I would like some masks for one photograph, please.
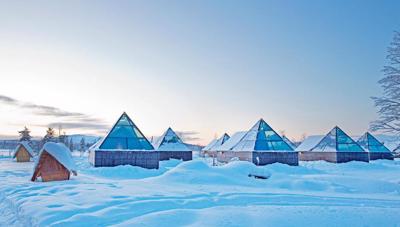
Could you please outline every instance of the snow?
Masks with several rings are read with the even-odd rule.
[[[18,163],[9,158],[0,158],[0,225],[9,226],[267,226],[399,226],[400,220],[398,213],[400,209],[400,161],[379,160],[368,163],[356,162],[337,164],[320,161],[314,162],[300,162],[300,166],[295,167],[282,164],[275,164],[262,167],[257,167],[251,163],[238,161],[222,166],[212,167],[202,159],[185,162],[175,160],[163,161],[159,170],[149,170],[131,166],[95,168],[89,165],[86,157],[73,157],[81,174],[69,181],[57,182],[29,182],[32,171],[32,163]],[[263,180],[252,177],[248,175],[263,175],[269,179]]]
[[[203,148],[203,151],[217,151],[218,148],[228,140],[230,139],[229,135],[225,133],[220,138],[212,140],[207,146]]]
[[[232,149],[246,134],[248,132],[244,131],[241,131],[234,133],[225,143],[218,147],[213,148],[218,151],[228,151]]]
[[[219,139],[214,139],[202,149],[204,150],[202,151],[208,151],[215,146]]]
[[[36,165],[38,164],[42,154],[45,151],[55,158],[55,159],[67,169],[70,171],[76,171],[77,169],[74,161],[72,157],[71,152],[64,144],[60,143],[51,142],[47,142],[43,147],[39,154],[39,157],[36,162],[35,165],[34,169],[36,169]]]
[[[27,151],[32,158],[33,156],[34,158],[35,154],[32,148],[29,144],[29,143],[25,141],[21,141],[18,145],[14,151],[13,157],[14,159],[16,155],[18,150],[21,147],[19,146],[23,146]]]
[[[295,150],[299,152],[306,151],[310,151],[325,137],[322,135],[315,135],[311,136],[308,136]]]

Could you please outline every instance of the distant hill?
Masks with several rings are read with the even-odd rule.
[[[80,134],[76,134],[72,135],[68,135],[68,139],[72,139],[72,142],[75,144],[79,144],[82,138],[84,138],[85,142],[91,144],[92,144],[96,142],[102,138],[103,137],[97,136],[86,135]]]
[[[89,146],[93,144],[102,138],[98,136],[85,135],[79,134],[76,134],[72,135],[67,135],[68,139],[68,144],[71,138],[74,145],[75,150],[76,149],[80,146],[80,142],[82,138],[84,138],[86,145]],[[17,146],[19,142],[19,141],[18,137],[14,139],[0,139],[0,149],[7,150],[13,150]],[[40,142],[41,138],[34,137],[32,140],[32,144],[35,150],[39,150],[41,145],[40,146]]]
[[[200,151],[205,147],[203,146],[197,145],[185,143],[185,144],[190,150],[195,151]]]

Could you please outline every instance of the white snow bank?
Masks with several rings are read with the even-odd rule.
[[[151,177],[158,176],[164,173],[170,169],[176,166],[183,161],[180,160],[173,159],[165,161],[161,161],[160,164],[159,169],[147,169],[136,166],[126,165],[117,166],[113,167],[98,167],[94,168],[90,166],[90,165],[86,163],[84,164],[85,168],[84,168],[79,172],[86,174],[95,175],[93,176],[115,179],[141,179]]]
[[[315,162],[300,162],[300,166],[296,167],[280,164],[258,167],[250,163],[237,161],[224,166],[213,167],[200,160],[184,162],[173,160],[162,162],[158,171],[129,166],[105,168],[95,168],[90,166],[84,157],[75,157],[80,176],[69,181],[44,184],[34,184],[29,181],[32,163],[15,163],[8,159],[0,159],[0,223],[6,226],[24,225],[31,226],[155,226],[342,226],[396,226],[400,221],[398,213],[400,209],[400,160],[390,161],[381,160],[368,163],[353,162],[341,164],[334,164],[321,161]],[[255,173],[269,175],[268,179],[256,179],[247,175]]]
[[[269,174],[262,170],[257,171],[257,167],[253,164],[249,162],[239,161],[230,163],[226,165],[216,167],[210,166],[205,162],[201,160],[196,160],[194,161],[184,162],[162,175],[152,180],[166,183],[171,182],[175,182],[181,184],[213,185],[251,185],[255,182],[251,179],[249,179],[249,175],[264,175],[269,176]]]

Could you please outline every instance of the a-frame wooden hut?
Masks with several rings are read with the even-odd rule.
[[[36,162],[33,175],[31,179],[32,181],[36,181],[39,177],[44,182],[52,181],[56,181],[69,180],[71,172],[76,176],[77,174],[75,164],[72,158],[71,152],[65,145],[61,143],[47,142],[43,147]]]
[[[18,144],[14,152],[13,158],[15,158],[17,162],[29,162],[34,156],[34,152],[32,148],[29,144],[28,142],[24,141]]]

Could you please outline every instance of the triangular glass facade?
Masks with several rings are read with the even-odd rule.
[[[163,137],[161,142],[160,145],[167,143],[183,143],[182,141],[174,131],[170,128],[168,128],[168,129],[164,136]]]
[[[230,137],[227,133],[223,133],[225,134],[221,137],[217,139],[215,139],[209,143],[206,147],[203,148],[203,151],[210,151],[214,150],[214,149],[219,147],[225,143],[226,141],[230,139]]]
[[[256,138],[254,146],[254,150],[265,150],[263,151],[274,150],[291,151],[293,150],[276,132],[262,119],[258,122],[258,126]]]
[[[290,139],[283,135],[282,138],[291,148],[296,149],[297,146],[293,143]]]
[[[362,152],[364,151],[362,147],[358,144],[342,130],[338,127],[336,127],[330,131],[312,150],[313,151],[324,151],[333,152],[337,151],[348,152]]]
[[[99,148],[102,149],[107,149],[128,150],[153,150],[153,147],[150,143],[140,131],[126,113],[123,113],[117,122],[102,143]]]
[[[367,132],[357,141],[361,146],[371,152],[390,152],[390,150],[374,137],[374,136]]]
[[[221,139],[222,139],[220,143],[220,145],[224,144],[229,138],[230,140],[230,136],[226,133],[224,133],[224,134]]]

